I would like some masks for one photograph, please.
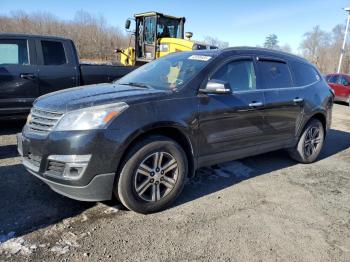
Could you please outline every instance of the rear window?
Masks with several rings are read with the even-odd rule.
[[[314,68],[310,65],[304,63],[298,62],[293,62],[292,64],[294,75],[295,81],[295,85],[298,86],[302,86],[309,85],[316,82],[320,80],[320,77],[318,73],[315,68]]]
[[[62,65],[67,63],[67,61],[63,44],[61,42],[53,41],[41,41],[42,49],[43,53],[44,65]]]
[[[275,88],[287,88],[292,86],[292,81],[288,65],[286,63],[277,61],[264,60],[260,60],[258,63],[261,71],[263,82],[264,80],[264,86],[266,89]]]
[[[24,65],[28,65],[29,63],[29,58],[27,45],[27,41],[25,40],[0,40],[0,64],[9,64]]]

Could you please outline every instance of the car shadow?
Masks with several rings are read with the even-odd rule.
[[[0,196],[1,194],[0,203],[1,210],[0,215],[0,235],[5,235],[11,232],[15,232],[15,235],[18,236],[49,225],[54,224],[66,218],[72,217],[95,205],[97,203],[75,201],[60,195],[51,190],[48,186],[27,172],[21,164],[14,164],[16,165],[0,166]]]
[[[18,161],[14,160],[12,164],[1,163],[0,159],[0,237],[14,231],[17,237],[40,228],[55,224],[67,218],[76,216],[96,205],[96,203],[76,201],[60,195],[51,190],[48,186],[28,173]],[[232,186],[244,180],[249,179],[291,166],[298,164],[290,159],[285,151],[277,151],[253,157],[246,158],[238,161],[233,161],[210,167],[200,169],[194,178],[190,179],[185,187],[183,192],[173,206],[174,207],[197,199],[204,196]],[[350,146],[350,133],[334,129],[329,132],[323,151],[319,159],[324,159],[344,150]],[[16,147],[9,147],[7,153],[9,158],[15,155]]]
[[[5,145],[0,145],[0,243],[7,240],[9,234],[19,236],[49,225],[54,224],[68,218],[73,217],[94,206],[96,203],[76,201],[60,195],[51,190],[48,186],[30,174],[25,169],[19,162],[17,148],[15,139],[12,135],[20,132],[25,122],[23,121],[0,121],[0,142]]]
[[[256,156],[246,158],[235,161],[228,162],[210,167],[201,168],[197,171],[195,176],[189,180],[180,196],[173,206],[174,207],[197,199],[232,186],[242,181],[246,180],[269,173],[273,171],[280,170],[298,164],[297,162],[291,159],[286,151],[281,150]],[[330,129],[327,135],[326,141],[322,150],[318,161],[328,158],[350,147],[350,133],[338,130]]]
[[[26,121],[23,119],[19,119],[21,120],[0,120],[0,135],[10,135],[15,134],[19,132],[21,132],[22,129],[25,124]]]

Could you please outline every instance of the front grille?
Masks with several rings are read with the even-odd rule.
[[[28,123],[28,127],[30,131],[46,134],[46,133],[50,132],[62,116],[63,114],[55,112],[51,112],[36,108],[32,108],[31,113],[31,117]]]
[[[47,173],[53,175],[58,176],[62,176],[64,171],[65,165],[65,163],[51,160],[49,160],[47,168]]]
[[[40,165],[42,158],[39,156],[33,155],[32,153],[28,153],[28,155],[27,160],[33,165],[37,167],[40,167]]]

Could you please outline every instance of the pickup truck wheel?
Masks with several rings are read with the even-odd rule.
[[[119,178],[117,191],[119,198],[123,205],[129,209],[139,213],[150,213],[159,211],[167,207],[176,199],[183,189],[188,170],[187,160],[186,155],[181,146],[174,141],[166,137],[160,136],[152,136],[139,143],[129,151],[122,167]]]
[[[296,147],[289,150],[290,156],[295,160],[301,163],[311,163],[315,161],[319,155],[321,151],[324,141],[324,129],[323,125],[320,121],[316,119],[312,119],[305,127]]]

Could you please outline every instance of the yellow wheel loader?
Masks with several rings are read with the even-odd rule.
[[[116,52],[120,54],[120,63],[127,66],[138,66],[171,53],[175,52],[206,49],[217,49],[217,47],[197,42],[191,40],[192,33],[188,32],[185,35],[184,31],[185,17],[175,17],[156,12],[147,12],[134,15],[135,25],[135,29],[132,33],[134,41],[134,46],[130,46],[125,49],[116,49]],[[126,19],[125,28],[129,31],[131,24],[131,19]]]

